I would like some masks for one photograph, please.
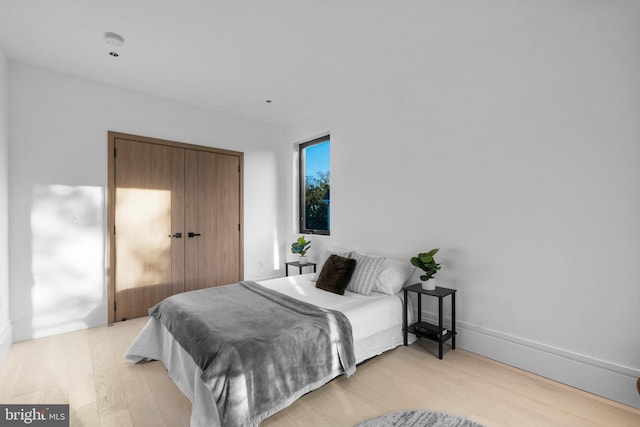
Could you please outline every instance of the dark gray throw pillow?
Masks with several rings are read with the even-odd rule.
[[[327,260],[324,265],[316,282],[316,287],[321,289],[341,295],[344,295],[345,290],[347,287],[353,274],[356,264],[356,259],[347,258],[332,254]]]

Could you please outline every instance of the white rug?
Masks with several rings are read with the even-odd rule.
[[[431,411],[401,411],[383,415],[363,422],[357,425],[357,427],[484,427],[483,425],[470,420],[443,413]]]

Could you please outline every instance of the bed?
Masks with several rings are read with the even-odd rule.
[[[134,363],[150,360],[161,360],[172,379],[192,404],[191,426],[258,425],[261,421],[289,405],[304,394],[320,387],[339,375],[352,375],[359,363],[403,344],[401,290],[411,271],[396,261],[389,270],[389,261],[378,262],[377,268],[363,272],[366,262],[361,257],[359,274],[355,274],[368,289],[353,288],[353,279],[343,295],[318,288],[323,269],[317,274],[305,274],[255,282],[248,281],[237,284],[197,291],[186,304],[190,307],[197,304],[209,307],[209,295],[221,292],[234,292],[230,298],[234,301],[246,301],[245,309],[260,310],[264,304],[251,302],[254,292],[283,305],[285,309],[264,307],[268,311],[281,313],[291,307],[296,311],[312,310],[312,318],[328,318],[329,330],[327,334],[315,334],[316,322],[304,331],[302,323],[282,323],[287,331],[300,329],[302,335],[311,337],[305,346],[318,346],[304,350],[293,350],[287,347],[291,338],[289,333],[271,335],[265,339],[255,338],[252,345],[266,345],[285,335],[282,341],[256,351],[259,355],[255,374],[239,373],[229,374],[233,369],[217,368],[213,371],[193,354],[191,348],[177,336],[176,331],[185,328],[190,336],[198,336],[199,332],[190,325],[194,315],[184,320],[174,320],[173,331],[169,321],[154,312],[126,353],[125,358]],[[319,369],[300,384],[290,385],[288,379],[279,380],[295,370],[295,366],[280,368],[261,362],[271,359],[269,353],[285,346],[284,351],[297,356],[308,351]],[[207,350],[205,352],[217,354],[207,358],[228,360],[230,365],[236,357],[235,351]],[[380,289],[381,276],[386,277],[383,272],[392,274],[395,285],[387,289]],[[204,342],[221,341],[220,337],[206,339],[198,337],[192,340],[199,346]],[[323,359],[319,353],[329,346],[332,352]],[[218,379],[221,369],[225,370],[227,380],[223,382]],[[276,398],[263,402],[267,394],[277,394]],[[327,343],[321,343],[324,335],[330,336]],[[291,376],[297,381],[300,376],[294,372]],[[280,360],[287,358],[276,355],[271,358]],[[262,313],[263,317],[280,318]],[[241,344],[245,341],[241,338],[234,341]],[[182,310],[171,308],[166,313]],[[255,388],[251,394],[247,387]],[[181,299],[186,298],[185,294],[179,294]],[[245,323],[244,328],[252,329]]]

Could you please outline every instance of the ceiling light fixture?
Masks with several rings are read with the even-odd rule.
[[[119,57],[118,48],[122,46],[124,42],[124,38],[120,35],[116,33],[110,32],[105,32],[104,35],[105,41],[110,45],[111,49],[108,54],[114,57]]]

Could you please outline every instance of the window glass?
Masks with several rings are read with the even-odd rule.
[[[300,233],[319,234],[330,234],[330,138],[328,135],[300,145],[300,165],[299,169],[300,177]]]

